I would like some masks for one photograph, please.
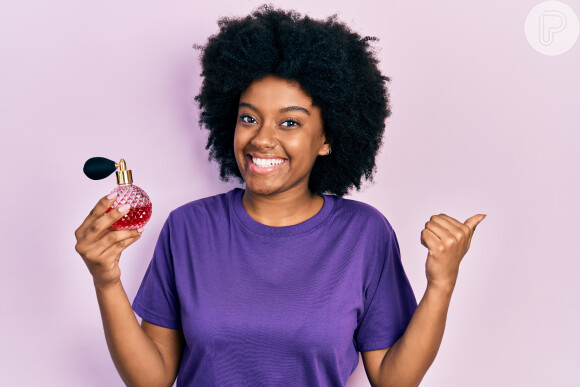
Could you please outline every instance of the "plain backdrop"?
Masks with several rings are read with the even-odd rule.
[[[558,56],[541,55],[530,46],[523,32],[527,13],[540,1],[368,1],[292,0],[273,3],[320,19],[335,13],[355,31],[381,39],[374,44],[382,72],[390,77],[391,110],[374,181],[348,197],[369,203],[385,214],[397,233],[404,265],[419,301],[426,286],[424,267],[427,251],[420,243],[420,233],[431,216],[442,212],[462,221],[480,212],[488,216],[477,228],[470,250],[463,260],[439,354],[424,380],[422,386],[579,386],[577,349],[580,345],[579,225],[580,95],[580,43]],[[202,44],[217,31],[218,17],[245,15],[262,3],[258,1],[102,1],[98,2],[3,0],[0,4],[0,163],[2,167],[0,289],[0,386],[122,386],[108,353],[90,274],[75,249],[74,231],[99,199],[115,186],[114,176],[96,183],[83,176],[82,165],[90,157],[125,158],[137,184],[147,190],[153,202],[153,215],[140,241],[126,250],[122,258],[123,282],[132,301],[147,266],[162,225],[171,210],[190,201],[229,190],[239,184],[220,182],[216,164],[208,162],[205,147],[208,132],[198,126],[198,111],[192,100],[201,85],[199,57],[192,44]],[[361,362],[347,384],[351,387],[369,385]],[[580,1],[565,2],[580,15]]]

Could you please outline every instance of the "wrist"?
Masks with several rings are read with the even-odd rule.
[[[450,299],[454,290],[455,283],[439,283],[428,281],[426,291],[434,295],[441,297],[448,298]]]
[[[93,282],[95,289],[97,293],[102,293],[116,290],[121,289],[123,289],[123,287],[120,279],[115,280],[111,281],[106,281],[98,280],[97,278],[93,278]]]

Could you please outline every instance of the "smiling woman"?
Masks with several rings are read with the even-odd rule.
[[[110,225],[125,214],[118,211],[105,212],[112,200],[103,197],[77,231],[77,249],[92,273],[110,354],[123,380],[129,385],[171,385],[177,377],[177,386],[245,386],[252,385],[344,386],[362,358],[371,385],[411,386],[419,383],[435,357],[442,338],[447,310],[461,260],[467,251],[475,226],[483,219],[480,214],[463,223],[443,214],[433,216],[420,236],[429,251],[426,267],[428,286],[419,307],[403,268],[396,234],[387,219],[371,205],[342,198],[350,189],[359,188],[362,180],[372,178],[389,110],[385,83],[369,45],[373,38],[363,38],[332,17],[321,22],[295,13],[263,7],[245,18],[219,20],[220,32],[209,39],[202,56],[204,82],[197,100],[201,108],[200,122],[209,132],[207,149],[220,166],[221,179],[238,178],[246,187],[193,201],[172,211],[163,227],[150,264],[132,306],[123,290],[118,264],[122,250],[139,239],[139,231],[112,231]],[[132,311],[144,318],[140,326]]]
[[[261,217],[270,226],[285,226],[299,223],[311,217],[321,209],[323,201],[322,197],[309,192],[308,183],[312,168],[317,157],[327,155],[330,148],[323,131],[323,122],[320,108],[312,105],[312,99],[295,83],[273,75],[269,75],[251,83],[240,96],[239,115],[234,134],[234,153],[241,176],[246,185],[246,193],[243,198],[245,207],[251,217],[260,218],[255,205],[256,195],[265,195],[272,197],[278,194],[283,194],[285,198],[294,197],[293,201],[304,203],[304,210],[298,209],[269,221]]]
[[[376,166],[376,155],[382,143],[386,118],[391,114],[386,84],[390,79],[380,73],[370,44],[375,38],[361,36],[333,17],[323,21],[315,20],[292,11],[273,10],[264,5],[251,15],[237,19],[224,19],[220,21],[220,33],[210,37],[205,46],[196,45],[202,52],[202,66],[203,86],[197,98],[201,109],[200,124],[209,130],[207,147],[210,151],[210,158],[219,162],[221,179],[237,178],[243,181],[233,148],[234,124],[239,119],[240,97],[254,81],[273,75],[287,81],[305,94],[311,106],[319,108],[323,121],[323,131],[332,152],[328,157],[317,157],[308,180],[309,191],[316,194],[329,193],[342,196],[354,188],[360,189],[363,179],[372,179]]]

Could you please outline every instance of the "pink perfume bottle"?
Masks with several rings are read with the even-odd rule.
[[[108,176],[119,167],[119,169],[116,173],[118,185],[110,193],[117,192],[117,196],[115,201],[111,207],[106,211],[107,213],[116,208],[125,204],[130,204],[130,211],[112,225],[115,229],[119,230],[138,229],[144,227],[151,218],[152,210],[152,204],[148,195],[143,189],[133,184],[132,171],[126,169],[125,159],[121,159],[119,163],[100,157],[95,157],[90,159],[86,162],[83,170],[88,177],[92,179],[101,179]]]

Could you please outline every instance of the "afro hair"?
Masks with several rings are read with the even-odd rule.
[[[231,176],[243,182],[233,151],[234,135],[240,95],[253,81],[271,74],[296,82],[312,98],[313,104],[321,108],[326,138],[333,150],[329,156],[317,157],[309,178],[308,188],[315,194],[328,193],[343,197],[352,188],[360,189],[363,177],[371,181],[376,168],[375,159],[382,142],[386,118],[390,116],[389,97],[386,83],[391,80],[380,73],[370,42],[378,39],[371,37],[362,37],[351,30],[334,15],[324,20],[316,20],[293,11],[286,11],[263,5],[248,16],[241,18],[221,18],[218,22],[220,32],[210,37],[205,46],[193,46],[202,50],[201,58],[203,83],[200,92],[195,98],[201,110],[199,124],[210,131],[205,149],[209,149],[209,160],[216,160],[220,167],[220,178],[227,182]]]

